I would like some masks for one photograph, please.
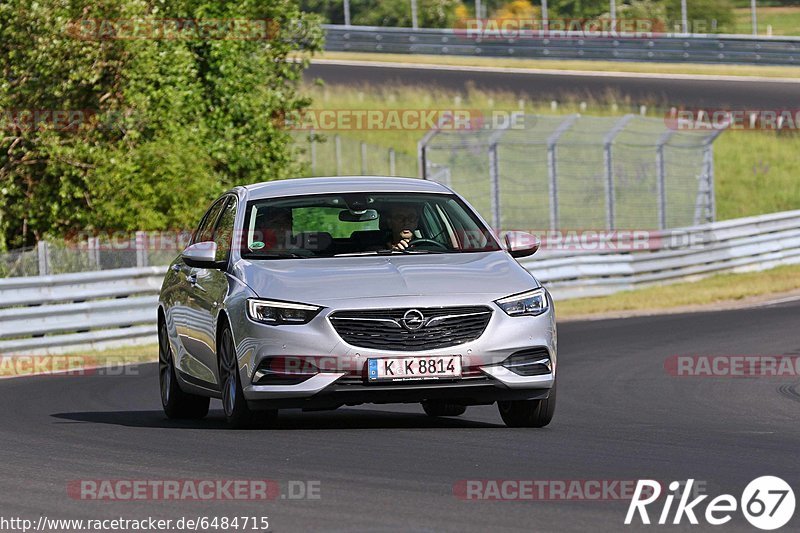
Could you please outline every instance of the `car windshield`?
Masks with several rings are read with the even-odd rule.
[[[500,250],[497,241],[469,208],[454,195],[395,193],[352,193],[279,198],[255,200],[248,203],[245,215],[241,255],[247,259],[307,258],[400,253],[460,253]]]

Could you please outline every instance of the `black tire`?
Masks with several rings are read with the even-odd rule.
[[[240,374],[232,334],[226,325],[221,332],[219,342],[219,372],[222,391],[222,402],[227,421],[233,428],[270,427],[277,418],[277,410],[254,411],[250,410],[243,394]]]
[[[168,339],[166,325],[162,319],[159,323],[158,335],[159,339],[159,381],[163,411],[169,419],[202,419],[208,414],[210,398],[188,393],[181,389],[177,380],[173,353]]]
[[[502,401],[498,401],[498,409],[505,424],[509,427],[534,427],[538,428],[547,426],[551,421],[553,417],[556,403],[556,387],[554,383],[549,398],[540,400]]]
[[[453,416],[458,416],[464,414],[466,410],[466,406],[459,404],[452,403],[442,400],[427,400],[420,403],[422,404],[423,409],[427,415],[432,417]]]

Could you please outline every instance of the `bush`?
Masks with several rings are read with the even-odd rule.
[[[494,17],[501,19],[539,19],[541,16],[541,10],[540,6],[534,6],[527,0],[513,0],[501,6],[494,14]]]
[[[213,2],[194,0],[100,0],[88,5],[54,0],[8,0],[0,5],[0,132],[0,232],[8,247],[19,247],[48,236],[58,238],[78,231],[183,228],[194,223],[209,201],[230,185],[288,177],[299,170],[288,133],[276,119],[309,104],[296,90],[306,61],[286,62],[288,54],[321,49],[322,34],[316,17],[303,14],[292,0]],[[84,33],[90,19],[144,19],[270,19],[270,39],[98,39]],[[19,122],[19,117],[32,110],[72,113],[70,121],[56,121],[50,113],[36,128]]]

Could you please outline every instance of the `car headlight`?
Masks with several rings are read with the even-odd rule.
[[[251,319],[258,322],[271,325],[292,324],[305,324],[310,321],[321,311],[322,307],[313,305],[297,303],[255,299],[248,299],[247,304],[248,314]]]
[[[537,316],[542,314],[548,310],[549,306],[545,289],[541,286],[540,288],[520,294],[509,296],[496,301],[495,302],[504,312],[510,316]]]

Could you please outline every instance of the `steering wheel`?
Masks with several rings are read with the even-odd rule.
[[[409,249],[416,246],[420,244],[430,244],[435,246],[444,251],[448,251],[449,249],[447,246],[435,240],[429,239],[419,238],[421,239],[415,239],[409,242]]]

